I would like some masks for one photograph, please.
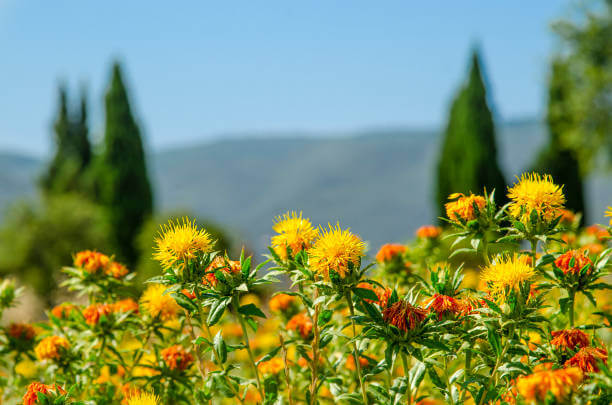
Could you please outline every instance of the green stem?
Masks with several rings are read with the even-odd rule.
[[[351,316],[351,320],[353,335],[353,355],[356,368],[360,385],[360,387],[364,404],[368,404],[368,400],[365,383],[364,383],[360,365],[360,358],[357,345],[356,336],[356,328],[354,320],[354,309],[352,301],[351,294],[350,290],[346,290],[345,296],[348,304]]]
[[[575,316],[574,311],[575,291],[572,289],[568,291],[569,299],[569,324],[570,328],[573,328],[574,324],[574,318]]]
[[[251,349],[247,330],[243,318],[239,312],[239,301],[238,296],[236,293],[232,298],[232,303],[235,311],[235,315],[239,322],[241,326],[243,333],[246,347],[255,376],[258,390],[260,394],[262,399],[264,398],[264,393],[261,385],[259,372]]]
[[[464,382],[468,382],[467,381],[471,372],[471,351],[467,350],[469,351],[466,351],[465,360],[465,365]],[[465,402],[465,398],[467,394],[468,390],[466,385],[462,393],[461,399],[461,403]]]
[[[315,405],[317,402],[317,386],[319,358],[319,335],[318,320],[320,303],[315,304],[312,317],[313,321],[313,332],[314,336],[311,344],[312,354],[312,359],[310,393],[310,404]],[[314,301],[317,301],[319,294],[319,290],[315,286],[314,297]]]
[[[408,381],[407,396],[407,403],[408,405],[412,405],[412,391],[410,385],[409,370],[409,366],[406,354],[402,349],[400,353],[402,360],[404,372],[404,375]]]
[[[452,393],[451,385],[448,373],[448,369],[447,358],[445,355],[444,360],[444,373],[449,396],[450,402],[450,404],[454,405],[455,403],[453,398]]]
[[[509,342],[514,332],[514,328],[511,326],[510,332],[507,338],[501,353],[497,359],[493,369],[492,369],[491,374],[486,388],[490,387],[492,382],[495,382],[496,387],[498,382],[497,377],[497,371],[501,364],[506,354],[509,347]],[[483,394],[479,402],[479,405],[483,404],[483,402],[487,395]],[[500,335],[503,337],[503,327]]]
[[[530,239],[531,248],[532,266],[535,267],[536,263],[537,244],[537,239],[531,238],[533,239]]]
[[[140,349],[139,350],[134,360],[131,368],[130,369],[129,376],[132,376],[133,372],[134,369],[139,362],[143,355],[147,344],[150,338],[151,332],[152,334],[152,329],[149,327],[145,338],[142,344],[142,348]]]
[[[490,261],[488,251],[488,242],[486,238],[486,235],[484,235],[482,239],[482,248],[483,258],[486,265],[488,266],[490,265]]]

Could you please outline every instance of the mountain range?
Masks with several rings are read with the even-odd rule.
[[[315,223],[323,224],[340,222],[343,227],[349,226],[376,250],[382,243],[401,241],[411,237],[418,226],[434,222],[436,215],[432,202],[434,174],[441,131],[398,128],[373,130],[335,136],[298,135],[289,133],[272,136],[245,134],[185,147],[157,151],[148,157],[158,210],[185,209],[223,226],[257,252],[262,252],[269,241],[274,217],[289,210],[301,211]],[[530,166],[538,150],[546,141],[546,129],[538,120],[523,120],[506,123],[498,127],[498,146],[500,163],[508,183]],[[45,162],[30,157],[5,153],[0,155],[0,210],[16,198],[35,195],[35,180]],[[612,180],[609,175],[590,176],[587,182],[588,207],[594,219],[600,220],[606,206],[612,202]]]

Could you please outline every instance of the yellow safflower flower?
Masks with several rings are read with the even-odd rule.
[[[348,272],[348,264],[351,263],[358,267],[365,250],[365,243],[357,236],[351,233],[349,229],[342,230],[338,222],[334,228],[330,223],[329,230],[322,229],[320,233],[320,237],[309,251],[309,260],[311,268],[317,273],[325,278],[329,278],[329,270],[335,270],[341,277],[345,277]]]
[[[151,393],[145,392],[140,392],[135,395],[128,398],[127,405],[159,405],[160,401],[159,397]]]
[[[486,290],[494,297],[500,297],[508,289],[517,291],[520,284],[535,277],[535,269],[519,256],[515,255],[510,257],[498,256],[495,262],[485,268],[482,273],[481,278]]]
[[[35,348],[35,352],[37,356],[40,360],[52,359],[56,360],[60,359],[63,350],[67,350],[70,346],[69,342],[65,338],[58,336],[51,336],[43,339]]]
[[[562,209],[564,208],[565,198],[562,191],[562,186],[556,185],[550,175],[540,175],[536,173],[528,173],[521,176],[518,183],[508,189],[508,196],[511,201],[509,208],[509,212],[513,217],[525,222],[529,221],[531,212],[535,210],[545,221],[551,221],[562,214]],[[520,214],[523,207],[524,213]]]
[[[271,237],[271,245],[277,255],[283,260],[287,260],[287,247],[291,251],[293,255],[298,254],[301,250],[310,248],[313,241],[318,237],[318,230],[312,226],[312,224],[308,218],[302,218],[302,212],[298,213],[292,211],[277,217],[273,226],[273,230],[278,234]]]
[[[161,263],[162,267],[167,269],[176,266],[183,268],[186,262],[196,257],[197,253],[206,253],[212,251],[214,243],[209,234],[203,229],[199,229],[194,221],[184,218],[175,222],[169,221],[168,225],[162,225],[159,235],[155,239],[156,245],[153,257]]]
[[[160,284],[151,284],[143,294],[140,300],[140,304],[153,318],[158,317],[163,321],[167,321],[176,317],[180,309],[179,305],[176,302],[169,294],[164,294],[166,287]]]

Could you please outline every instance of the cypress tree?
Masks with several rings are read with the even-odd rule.
[[[103,144],[103,150],[99,163],[96,168],[99,198],[100,202],[107,207],[111,224],[118,247],[118,256],[132,266],[136,262],[137,256],[134,241],[144,221],[151,215],[153,202],[151,186],[148,178],[144,151],[139,128],[132,114],[128,96],[123,80],[119,64],[115,63],[112,70],[111,82],[105,97],[105,132]]]
[[[471,65],[467,81],[458,92],[452,104],[442,146],[441,154],[438,162],[437,173],[436,203],[440,212],[440,216],[444,216],[444,205],[447,201],[450,194],[455,192],[468,193],[482,193],[484,187],[489,192],[495,189],[496,199],[498,203],[505,201],[505,180],[497,162],[497,151],[493,118],[488,104],[485,84],[481,70],[478,52],[474,50],[471,59]]]
[[[537,157],[536,162],[532,170],[542,173],[550,174],[557,184],[563,184],[567,208],[583,214],[582,220],[586,220],[586,208],[584,198],[584,187],[578,159],[574,151],[562,145],[561,138],[576,127],[572,108],[569,102],[572,89],[567,63],[561,59],[557,58],[552,63],[549,81],[547,115],[546,119],[549,136],[549,143],[542,149]]]
[[[56,152],[54,157],[50,163],[46,174],[42,176],[41,185],[42,189],[48,194],[61,194],[71,192],[84,193],[84,174],[91,160],[91,148],[88,138],[88,132],[86,118],[86,102],[83,95],[78,119],[75,121],[70,117],[66,90],[64,86],[60,86],[59,93],[59,104],[58,115],[54,124]]]

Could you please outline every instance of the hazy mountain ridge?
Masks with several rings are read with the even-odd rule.
[[[368,240],[374,249],[386,241],[400,241],[411,236],[418,225],[434,221],[436,215],[431,204],[433,177],[438,151],[439,131],[390,129],[359,132],[355,136],[321,137],[316,136],[236,138],[162,151],[152,155],[149,160],[157,204],[159,209],[185,208],[228,227],[260,253],[269,241],[273,217],[289,210],[301,210],[316,223],[341,222]],[[503,125],[497,134],[501,165],[509,183],[517,174],[529,167],[535,154],[546,139],[544,127],[538,121],[529,120]],[[33,194],[32,179],[41,167],[40,161],[0,155],[0,189],[2,193],[0,207],[16,196]],[[590,208],[596,213],[612,201],[612,187],[606,187],[611,178],[594,178],[588,184]]]

